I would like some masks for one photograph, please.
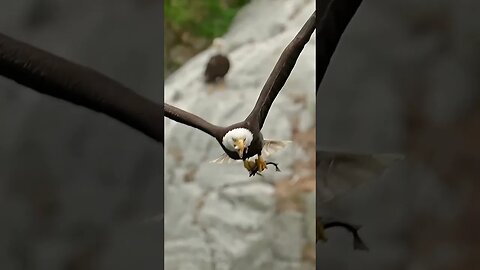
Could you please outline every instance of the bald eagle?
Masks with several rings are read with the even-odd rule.
[[[214,162],[221,163],[227,160],[243,160],[244,166],[252,175],[252,171],[261,172],[267,168],[267,162],[262,158],[274,151],[284,147],[286,145],[285,141],[264,140],[261,130],[263,126],[270,108],[276,97],[284,85],[305,45],[309,40],[315,28],[315,22],[316,14],[314,12],[299,32],[283,51],[274,68],[261,91],[254,108],[244,121],[225,127],[218,126],[206,121],[198,116],[180,109],[168,104],[164,103],[164,110],[165,116],[173,120],[198,129],[214,137],[223,149],[225,153]],[[257,155],[255,162],[250,162],[248,159]]]
[[[220,38],[215,38],[213,41],[212,46],[215,50],[215,54],[209,58],[204,73],[204,79],[206,84],[213,84],[224,80],[225,75],[227,74],[230,68],[230,62],[226,54],[226,48],[225,41]]]

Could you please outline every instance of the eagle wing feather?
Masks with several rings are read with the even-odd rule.
[[[282,53],[262,89],[255,105],[252,111],[246,119],[246,122],[258,123],[258,129],[262,128],[270,108],[277,95],[283,87],[304,47],[309,40],[315,28],[316,16],[316,12],[313,13],[292,41],[287,46]]]
[[[267,157],[283,149],[289,144],[291,143],[291,141],[281,140],[265,140],[261,155],[264,157]]]
[[[216,138],[216,136],[221,127],[214,125],[209,122],[198,116],[180,109],[174,106],[164,103],[164,111],[165,117],[167,117],[174,121],[181,123],[200,130]]]

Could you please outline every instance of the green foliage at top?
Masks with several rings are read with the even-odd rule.
[[[166,21],[176,27],[187,31],[197,36],[211,39],[223,35],[228,29],[234,17],[240,8],[251,0],[170,0],[166,0],[164,6],[164,10]]]

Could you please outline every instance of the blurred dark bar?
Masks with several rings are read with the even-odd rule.
[[[479,194],[480,190],[480,149],[479,70],[480,66],[479,41],[480,22],[475,11],[480,9],[479,1],[467,0],[458,2],[440,1],[363,1],[339,42],[317,94],[317,149],[345,151],[360,153],[405,153],[406,160],[388,169],[385,173],[351,189],[344,182],[342,188],[349,191],[318,207],[317,213],[362,225],[361,233],[370,250],[367,254],[344,250],[351,242],[350,236],[340,232],[327,232],[328,242],[317,245],[317,264],[323,269],[349,270],[356,269],[382,270],[397,269],[424,269],[447,270],[480,269],[480,234],[477,229],[480,224]],[[327,1],[317,1],[317,8],[324,5]],[[317,40],[324,39],[317,31]]]
[[[0,269],[163,269],[163,146],[134,129],[104,115],[31,90],[1,76],[0,79]],[[0,3],[0,32],[11,37],[102,73],[158,104],[163,104],[163,2],[146,0],[72,1],[37,0],[33,1],[4,1]]]

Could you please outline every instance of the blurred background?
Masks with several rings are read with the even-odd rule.
[[[364,1],[342,37],[317,96],[317,147],[370,153],[379,152],[398,152],[407,154],[407,161],[394,165],[382,176],[346,193],[323,205],[317,212],[322,215],[331,216],[363,226],[360,232],[370,249],[369,253],[352,251],[351,236],[340,229],[327,231],[329,242],[317,245],[317,259],[318,269],[350,270],[355,269],[412,269],[460,270],[480,268],[480,246],[478,193],[480,188],[478,164],[480,160],[478,139],[480,134],[479,102],[480,22],[474,13],[480,8],[478,1],[400,1],[369,0]]]
[[[208,48],[214,38],[223,36],[228,30],[235,16],[240,9],[250,2],[250,0],[216,0],[196,1],[174,0],[164,1],[164,55],[165,75],[168,76],[196,54]]]
[[[106,116],[45,96],[0,77],[0,269],[160,269],[163,265],[163,223],[146,222],[163,211],[162,184],[163,151],[162,146],[138,132]],[[133,89],[140,94],[161,103],[163,98],[162,61],[162,1],[134,0],[74,1],[46,0],[8,0],[0,2],[0,32],[97,70]]]
[[[208,163],[224,153],[221,147],[212,136],[165,118],[165,269],[197,269],[201,270],[220,269],[256,270],[279,269],[315,269],[315,90],[315,36],[314,34],[302,52],[286,84],[272,105],[262,131],[264,138],[269,139],[294,141],[287,148],[270,156],[267,160],[279,163],[281,172],[276,172],[272,165],[263,175],[250,178],[242,163],[216,164]],[[252,109],[264,84],[283,50],[298,32],[315,10],[315,1],[217,1],[199,1],[194,5],[186,5],[181,1],[167,1],[165,5],[165,29],[166,71],[170,73],[165,82],[165,102],[195,114],[217,125],[227,126],[245,119]],[[208,60],[220,51],[212,45],[212,38],[223,38],[223,53],[230,59],[230,68],[223,81],[216,84],[206,84],[203,77]]]

